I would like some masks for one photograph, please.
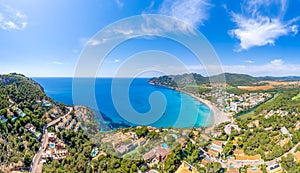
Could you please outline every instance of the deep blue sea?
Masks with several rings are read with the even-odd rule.
[[[130,79],[120,79],[104,78],[90,79],[84,78],[80,79],[76,79],[76,85],[81,87],[80,92],[73,93],[73,78],[35,78],[33,79],[42,85],[47,95],[54,99],[55,101],[64,103],[70,105],[74,103],[91,107],[97,114],[97,120],[100,125],[106,124],[109,128],[113,129],[123,127],[142,125],[148,125],[156,127],[166,127],[170,126],[182,128],[195,127],[200,127],[210,125],[213,121],[213,117],[210,110],[207,106],[186,94],[161,86],[156,86],[149,84],[145,78],[137,78],[132,81],[128,88],[126,88],[126,84]],[[91,89],[94,86],[95,97],[97,105],[96,107],[93,103],[93,99],[88,97],[85,92]],[[149,124],[147,122],[147,117],[157,117],[154,121]],[[72,98],[73,95],[77,95],[75,103]],[[94,85],[90,85],[90,80],[95,80]],[[143,124],[136,123],[145,120]],[[151,101],[151,94],[155,95],[154,96]],[[129,119],[125,116],[132,116]],[[107,130],[107,128],[101,127],[102,129]],[[125,103],[127,99],[129,105]],[[135,121],[132,121],[132,117]]]

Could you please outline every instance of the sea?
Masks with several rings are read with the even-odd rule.
[[[166,128],[170,126],[174,128],[196,128],[210,126],[213,122],[213,116],[211,110],[203,103],[188,95],[164,86],[156,86],[148,83],[148,78],[118,78],[76,78],[76,81],[72,78],[35,78],[33,79],[42,85],[46,94],[57,102],[61,102],[68,105],[72,105],[75,103],[78,105],[89,106],[96,114],[96,119],[100,126],[106,125],[106,127],[99,127],[103,130],[116,129],[126,127],[143,125]],[[94,97],[88,98],[86,91],[94,91]],[[75,85],[80,87],[80,91],[74,89]],[[76,100],[72,99],[76,96]]]

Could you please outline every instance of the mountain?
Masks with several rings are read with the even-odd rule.
[[[223,75],[224,76],[227,84],[234,86],[248,86],[259,85],[256,83],[264,81],[300,81],[300,77],[295,76],[279,77],[273,77],[269,76],[261,77],[254,77],[250,75],[245,74],[227,73],[216,75],[209,77],[205,77],[199,74],[193,73],[189,73],[191,74],[172,75],[166,76],[156,77],[149,79],[149,83],[151,83],[157,85],[165,85],[173,87],[177,87],[189,85],[194,85],[195,83],[199,85],[204,84],[209,84],[210,79],[213,81],[218,81],[218,79],[222,79]]]
[[[48,107],[42,106],[42,100],[47,100],[49,104],[56,105],[44,92],[43,88],[37,83],[21,74],[11,73],[12,74],[0,75],[0,152],[0,171],[8,172],[15,167],[20,167],[28,170],[35,152],[39,150],[39,140],[43,127],[46,123],[44,116],[49,109]],[[36,133],[30,133],[26,126],[32,126]]]
[[[189,73],[191,74],[173,75],[167,76],[155,77],[150,79],[149,82],[156,85],[165,85],[173,87],[177,87],[177,85],[181,85],[183,86],[188,85],[192,85],[196,84],[199,85],[204,84],[209,82],[207,77],[205,77],[199,74],[193,73]]]
[[[0,109],[8,105],[4,103],[9,100],[9,98],[18,104],[24,104],[24,108],[25,107],[32,105],[36,100],[40,100],[47,97],[42,86],[33,80],[24,76],[24,75],[14,73],[10,73],[12,74],[0,75],[0,86],[1,88],[0,93],[2,93],[2,96],[7,95],[6,100],[5,98],[1,99],[3,103],[4,104],[0,104]]]

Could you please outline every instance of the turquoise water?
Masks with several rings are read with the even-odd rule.
[[[54,148],[55,146],[55,144],[51,143],[49,144],[50,148]]]
[[[201,127],[209,125],[212,123],[212,118],[210,109],[202,103],[187,95],[166,87],[150,85],[147,81],[149,79],[140,78],[134,79],[131,84],[128,92],[125,92],[126,82],[132,79],[115,79],[118,91],[116,96],[122,104],[124,98],[128,98],[130,102],[130,105],[123,104],[118,105],[118,108],[123,110],[122,114],[116,109],[116,105],[112,98],[112,78],[97,78],[93,86],[89,85],[90,80],[95,80],[93,79],[84,78],[80,79],[76,79],[76,83],[81,89],[79,93],[75,93],[80,99],[76,100],[76,104],[88,106],[92,108],[97,114],[97,120],[101,126],[106,125],[112,129],[131,126],[141,125],[124,118],[123,114],[130,114],[133,110],[141,114],[141,118],[146,118],[145,115],[150,116],[160,116],[155,122],[146,125],[157,127],[166,127],[170,126],[182,128],[195,127]],[[42,85],[47,95],[54,99],[56,101],[71,105],[73,104],[72,95],[72,78],[33,78]],[[92,103],[91,98],[87,97],[86,91],[95,85],[95,95],[97,106],[95,107]],[[155,100],[150,106],[149,97],[154,92],[159,92],[164,96],[164,100]],[[165,100],[165,107],[164,111],[155,111],[157,106],[163,105]],[[104,131],[105,127],[101,127]],[[154,111],[150,111],[152,108]]]
[[[168,145],[165,143],[163,143],[162,146],[165,150],[166,149],[168,148]]]

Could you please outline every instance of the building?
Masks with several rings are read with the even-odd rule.
[[[211,145],[210,145],[208,150],[208,154],[213,156],[215,157],[219,157],[222,151],[224,145],[223,141],[214,140]]]
[[[231,110],[237,112],[237,107],[238,109],[237,103],[233,102],[230,103]]]
[[[145,161],[146,161],[154,159],[156,156],[155,152],[152,150],[143,155],[144,162]]]
[[[80,128],[81,122],[78,122],[75,127],[74,130],[74,132],[78,132],[79,128]]]
[[[237,168],[228,168],[226,171],[226,173],[239,173],[239,169]]]
[[[240,131],[241,130],[238,126],[238,125],[233,124],[229,124],[225,126],[224,129],[225,133],[229,135],[231,134],[232,127],[234,130]]]
[[[188,163],[184,161],[184,163],[183,161],[180,167],[179,167],[175,173],[199,173],[196,168],[195,168]]]
[[[253,168],[247,168],[247,173],[262,173],[264,172],[260,169],[256,167],[251,167]]]
[[[45,149],[44,150],[42,154],[42,158],[44,159],[49,158],[56,159],[60,160],[66,157],[68,153],[66,147],[66,146],[63,142],[56,138],[56,135],[53,133],[48,133],[48,142]]]
[[[237,150],[239,149],[235,150],[234,151],[235,160],[240,161],[256,161],[261,160],[261,155],[259,154],[253,156],[247,155],[245,155],[243,150]]]
[[[283,135],[288,135],[288,137],[292,138],[292,136],[289,132],[285,126],[280,129],[280,130]]]
[[[267,173],[282,173],[283,171],[280,164],[276,164],[274,165],[268,166],[266,170],[267,170]]]
[[[300,152],[298,151],[294,154],[294,158],[296,162],[296,163],[300,163]]]
[[[168,149],[163,148],[160,146],[158,146],[154,148],[147,153],[143,155],[143,157],[144,161],[151,160],[155,158],[160,161],[164,160],[169,154],[169,153]]]

